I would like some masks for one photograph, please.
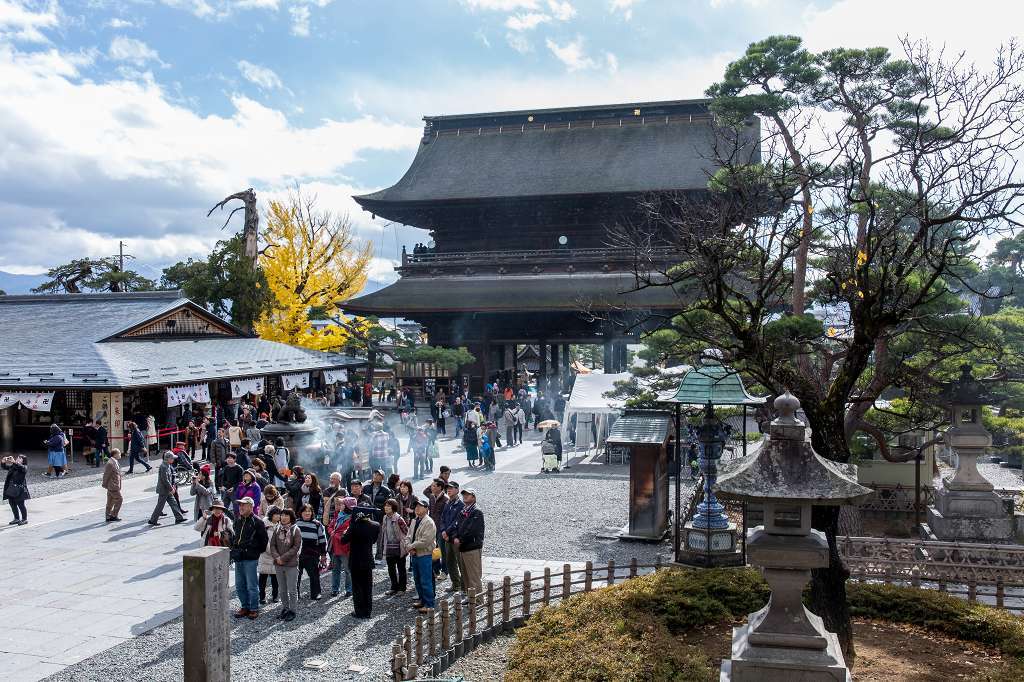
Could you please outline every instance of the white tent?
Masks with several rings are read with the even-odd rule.
[[[614,390],[615,382],[628,380],[632,375],[626,372],[615,374],[599,374],[577,375],[565,411],[563,422],[565,429],[569,428],[571,416],[576,415],[574,439],[577,448],[588,448],[603,444],[611,425],[622,410],[625,401],[603,396]]]

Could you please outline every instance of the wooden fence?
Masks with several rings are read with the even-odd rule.
[[[437,607],[416,618],[414,625],[406,627],[392,645],[391,670],[395,681],[414,680],[425,673],[432,677],[439,676],[458,659],[498,635],[518,628],[538,609],[566,599],[575,594],[589,592],[596,588],[632,578],[662,568],[660,560],[653,564],[639,564],[634,557],[626,566],[616,566],[614,560],[595,568],[589,560],[583,569],[573,569],[570,564],[564,564],[560,574],[553,574],[550,568],[545,568],[542,576],[525,572],[522,579],[514,582],[506,575],[500,584],[488,582],[479,596],[471,590],[466,596],[465,604],[459,592],[437,600]]]

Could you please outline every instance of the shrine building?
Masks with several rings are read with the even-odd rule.
[[[411,166],[393,187],[353,198],[373,216],[428,230],[434,243],[402,255],[398,282],[342,304],[350,314],[408,318],[424,326],[430,345],[465,346],[478,360],[462,370],[474,391],[498,377],[518,374],[518,346],[538,346],[540,375],[557,386],[569,373],[568,344],[603,344],[605,372],[625,370],[627,345],[649,328],[651,313],[668,313],[680,307],[677,291],[670,287],[637,288],[634,272],[635,250],[613,245],[607,230],[615,224],[645,225],[639,199],[658,194],[704,192],[715,169],[713,148],[720,137],[704,99],[426,117],[423,135]],[[758,140],[759,122],[752,118],[747,127],[751,140]],[[661,265],[673,264],[672,253],[663,252]],[[750,145],[750,160],[758,160],[756,145]]]

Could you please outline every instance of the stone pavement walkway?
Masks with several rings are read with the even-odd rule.
[[[0,679],[22,682],[38,680],[177,617],[181,610],[181,554],[199,544],[191,522],[176,526],[169,515],[158,528],[145,524],[155,502],[153,474],[126,478],[122,523],[104,523],[105,491],[97,487],[28,501],[30,524],[18,527],[6,525],[11,513],[6,507],[0,519],[0,572],[8,578],[0,587],[0,619],[6,626],[0,636]],[[191,521],[191,498],[181,497]]]

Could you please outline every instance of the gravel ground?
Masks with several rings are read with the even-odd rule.
[[[465,657],[461,659],[443,673],[443,677],[450,678],[462,677],[469,682],[504,682],[505,672],[509,659],[509,650],[515,640],[514,636],[501,636],[489,643],[481,646]]]
[[[565,561],[626,562],[635,555],[642,563],[652,561],[658,553],[667,558],[671,548],[668,542],[657,545],[598,539],[598,533],[625,525],[628,493],[628,467],[583,464],[558,474],[470,473],[459,470],[453,478],[480,477],[473,481],[487,526],[484,556]],[[377,568],[373,619],[364,622],[352,618],[350,601],[333,599],[316,604],[303,603],[298,618],[287,626],[274,618],[280,606],[267,610],[257,621],[232,622],[232,680],[387,680],[391,643],[404,625],[413,623],[416,613],[410,608],[415,596],[414,590],[389,600],[381,594],[389,587],[385,568]],[[118,679],[181,680],[183,625],[180,618],[47,678],[54,681],[80,682]],[[325,660],[328,666],[322,671],[303,669],[303,662],[312,658]],[[364,674],[346,671],[351,662],[370,667]]]
[[[996,489],[1019,490],[1024,489],[1024,480],[1019,469],[1004,468],[998,464],[978,462],[977,467],[980,474],[989,481]],[[933,483],[938,487],[943,477],[951,477],[955,470],[944,463],[939,463],[940,474]]]

